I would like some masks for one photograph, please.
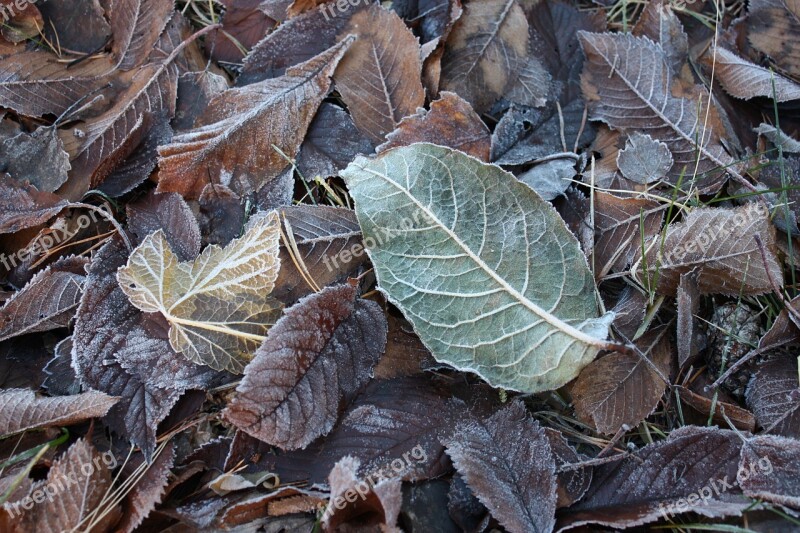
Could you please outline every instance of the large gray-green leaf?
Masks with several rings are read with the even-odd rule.
[[[509,173],[457,151],[425,143],[386,151],[372,161],[359,156],[342,174],[356,203],[356,211],[381,290],[401,309],[437,360],[480,375],[493,385],[528,392],[555,389],[573,379],[604,345],[612,315],[598,316],[593,278],[577,242],[551,205]]]

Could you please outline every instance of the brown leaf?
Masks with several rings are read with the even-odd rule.
[[[657,236],[647,245],[646,262],[639,259],[632,269],[645,278],[645,284],[656,289],[660,294],[675,295],[682,274],[696,269],[700,294],[759,294],[772,291],[771,279],[780,286],[783,279],[782,267],[775,253],[775,228],[770,222],[768,210],[758,201],[734,209],[712,208],[699,208],[692,211],[682,222],[669,225],[664,238]],[[755,236],[761,239],[766,257],[762,257]]]
[[[188,199],[198,198],[207,182],[224,184],[239,194],[246,194],[259,189],[264,183],[274,179],[288,164],[281,152],[287,157],[294,158],[317,108],[328,92],[332,72],[353,40],[346,39],[333,47],[304,63],[288,70],[284,76],[244,87],[231,89],[214,98],[194,129],[174,136],[173,143],[159,147],[159,192],[176,191]]]
[[[707,95],[693,88],[692,99],[675,96],[671,93],[673,77],[666,54],[662,47],[646,38],[623,34],[592,34],[580,31],[579,36],[586,58],[581,79],[582,90],[589,106],[591,118],[605,122],[613,128],[628,132],[645,129],[652,138],[665,143],[671,152],[674,162],[668,175],[669,183],[675,183],[684,173],[701,176],[700,185],[702,189],[716,190],[722,185],[720,169],[727,168],[734,160],[724,151],[720,138],[722,132],[711,123],[707,124],[698,116],[696,97],[703,97],[703,110],[707,104]],[[698,144],[701,128],[704,132],[702,144]]]
[[[692,271],[681,275],[677,292],[677,323],[676,330],[679,366],[682,370],[697,354],[704,345],[702,338],[703,334],[696,317],[700,307],[700,295],[697,285],[697,274]]]
[[[562,468],[580,463],[583,459],[567,441],[559,431],[549,428],[544,428],[557,469],[557,508],[569,507],[581,499],[589,488],[592,478],[592,467],[586,467],[561,470]]]
[[[53,192],[66,181],[68,172],[71,168],[68,154],[64,151],[62,142],[56,134],[55,128],[42,127],[29,134],[23,132],[11,137],[5,138],[0,145],[2,152],[0,156],[0,168],[21,182],[28,181],[40,191]]]
[[[45,19],[44,31],[47,38],[67,49],[88,54],[94,53],[103,46],[111,35],[111,28],[106,19],[99,0],[61,0],[57,2],[41,2],[36,5]]]
[[[365,384],[386,343],[386,323],[378,304],[357,298],[356,288],[345,285],[326,288],[322,292],[306,297],[290,308],[269,332],[267,338],[257,351],[253,360],[245,369],[244,379],[237,388],[237,393],[225,413],[227,420],[254,437],[284,449],[295,449],[304,447],[317,437],[328,433],[338,418],[342,402],[351,399],[359,388]]]
[[[563,511],[558,524],[560,531],[588,524],[595,524],[616,528],[626,528],[653,522],[660,519],[670,519],[679,514],[693,512],[709,517],[739,515],[751,505],[750,499],[743,498],[735,482],[742,440],[732,431],[693,426],[685,426],[672,431],[666,440],[647,445],[630,456],[595,469],[591,487],[582,501]]]
[[[596,278],[601,279],[611,272],[618,272],[631,263],[637,251],[641,249],[643,240],[647,240],[659,232],[665,211],[657,201],[638,198],[621,198],[605,192],[594,192],[595,224],[595,238],[594,253],[590,262],[594,265]]]
[[[461,423],[453,436],[443,440],[448,454],[472,491],[504,528],[511,532],[551,531],[555,524],[555,512],[557,500],[555,466],[547,436],[537,422],[528,417],[524,406],[521,402],[515,401],[483,422]]]
[[[515,103],[532,106],[542,106],[549,89],[550,78],[547,72],[529,52],[529,28],[522,9],[515,0],[489,0],[465,5],[464,13],[456,23],[448,38],[442,64],[442,76],[441,89],[459,94],[471,103],[476,112],[482,113],[488,110],[494,102],[503,97]]]
[[[681,386],[675,386],[673,389],[674,394],[679,397],[682,403],[698,412],[702,416],[704,420],[708,420],[710,414],[713,422],[720,427],[728,427],[728,421],[732,422],[733,426],[741,430],[752,432],[755,430],[756,421],[752,413],[731,403],[725,402],[718,398],[714,399],[698,394],[691,390]]]
[[[247,50],[251,49],[283,19],[276,19],[270,16],[265,7],[266,2],[262,0],[224,0],[225,11],[222,17],[222,28],[212,34],[209,38],[210,55],[212,59],[229,63],[240,63]]]
[[[768,435],[761,435],[748,439],[742,448],[737,480],[744,494],[752,498],[800,509],[800,441],[791,438]]]
[[[615,352],[592,362],[579,375],[572,389],[576,413],[579,419],[591,425],[600,433],[613,434],[625,425],[635,427],[656,409],[668,385],[661,376],[669,378],[673,352],[666,327],[649,331],[635,343],[643,355],[637,355]],[[652,365],[643,358],[648,357]]]
[[[33,391],[22,389],[7,389],[0,392],[0,412],[2,416],[0,423],[0,435],[4,436],[13,435],[27,430],[55,426],[67,426],[93,418],[104,416],[119,399],[97,391],[89,391],[75,396],[53,397],[37,397]]]
[[[661,47],[673,75],[679,76],[683,67],[687,62],[689,50],[689,41],[681,22],[669,3],[657,1],[646,3],[633,31],[633,35],[648,38]]]
[[[404,118],[395,130],[387,135],[387,141],[376,149],[378,153],[394,147],[409,145],[418,142],[429,142],[457,149],[488,163],[491,143],[491,138],[489,130],[469,104],[456,94],[444,91],[440,93],[440,98],[431,103],[429,111],[421,110],[416,114]]]
[[[413,114],[424,102],[425,97],[421,79],[421,65],[418,40],[395,13],[374,4],[368,8],[353,15],[348,25],[340,32],[340,36],[355,35],[357,39],[340,63],[334,74],[336,86],[349,110],[358,129],[376,145],[382,143],[386,135],[394,130],[403,118]]]
[[[284,233],[294,244],[299,255],[295,263],[285,241],[280,249],[280,261],[281,267],[272,295],[288,304],[313,291],[314,287],[310,286],[309,281],[315,283],[317,287],[324,287],[341,280],[365,263],[367,259],[361,239],[361,231],[353,211],[329,206],[298,205],[279,209]]]
[[[139,65],[149,56],[156,42],[170,19],[173,8],[173,0],[117,0],[112,4],[109,17],[114,40],[113,41],[112,51],[117,61],[117,67],[123,71],[130,70]]]
[[[800,387],[798,387],[798,363],[794,355],[782,354],[776,354],[758,367],[747,387],[746,395],[747,405],[753,412],[761,428],[767,433],[796,438],[800,438]]]
[[[748,5],[749,13],[746,25],[748,41],[755,49],[771,57],[785,71],[796,78],[800,78],[800,43],[793,37],[800,34],[800,7],[795,0],[752,0]]]
[[[188,72],[181,75],[178,80],[176,112],[172,124],[175,130],[186,130],[191,129],[197,118],[201,116],[212,99],[229,88],[229,83],[226,77],[216,74],[209,69],[202,72]],[[168,140],[158,144],[168,144]]]
[[[45,222],[67,206],[67,202],[52,193],[40,191],[26,182],[20,183],[13,179],[8,174],[0,176],[0,233],[14,233],[22,229],[36,226]]]
[[[403,318],[388,313],[388,332],[385,352],[374,369],[374,379],[389,379],[404,376],[410,376],[421,373],[437,366],[435,359],[414,331],[410,323]]]
[[[73,317],[81,297],[85,276],[77,271],[83,270],[84,261],[75,261],[61,265],[57,264],[49,266],[38,274],[0,309],[0,341],[23,334],[45,331],[67,326]]]
[[[714,65],[716,75],[725,91],[734,97],[747,100],[758,97],[764,97],[773,99],[777,102],[784,102],[800,99],[800,85],[778,74],[771,70],[752,63],[730,51],[723,48],[709,49],[703,57],[704,63],[710,68]]]
[[[397,478],[381,481],[373,485],[357,477],[360,464],[359,460],[349,456],[341,459],[330,472],[329,481],[331,492],[330,501],[322,519],[323,526],[327,532],[337,531],[346,524],[358,531],[367,532],[376,531],[396,531],[393,527],[397,521],[402,503],[401,481]],[[374,527],[386,525],[390,528]],[[352,505],[348,505],[352,501],[356,502]]]
[[[301,147],[297,160],[297,166],[300,173],[307,181],[312,182],[316,176],[323,178],[337,175],[339,171],[343,169],[358,155],[368,155],[374,151],[372,143],[358,130],[349,114],[341,108],[327,102],[323,102],[313,120]]]
[[[241,197],[224,185],[211,183],[206,186],[198,201],[200,210],[199,214],[200,234],[204,244],[215,244],[221,246],[225,246],[232,240],[242,234],[243,229],[246,225],[246,216],[244,203]],[[281,257],[281,267],[285,266]]]
[[[94,527],[101,531],[110,527],[118,517],[117,506],[105,502],[104,509],[108,509],[108,514],[90,515],[99,507],[111,485],[111,470],[118,463],[110,451],[101,455],[87,440],[81,439],[73,444],[52,466],[45,481],[33,491],[32,496],[37,499],[37,491],[41,491],[45,497],[29,510],[23,510],[22,523],[23,530],[47,533],[58,533],[75,530],[81,527],[94,531]]]
[[[639,289],[628,285],[622,291],[616,303],[612,309],[616,315],[613,324],[616,329],[629,338],[634,338],[636,333],[644,322],[649,303],[648,296]]]
[[[127,205],[128,228],[136,234],[139,243],[148,235],[162,228],[169,244],[181,261],[193,260],[200,253],[201,243],[200,229],[197,221],[191,210],[182,197],[174,193],[156,193],[152,190],[147,196]]]
[[[126,499],[126,512],[121,523],[116,526],[118,531],[129,533],[135,530],[162,500],[175,458],[175,445],[169,444],[147,468],[141,478],[132,488]]]

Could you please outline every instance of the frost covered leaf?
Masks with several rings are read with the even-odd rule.
[[[557,493],[555,466],[547,436],[537,422],[527,416],[524,405],[520,401],[515,401],[483,422],[461,423],[452,437],[444,440],[447,451],[457,470],[464,478],[468,486],[504,528],[513,533],[521,533],[535,531],[550,531],[554,528]]]
[[[383,142],[386,135],[394,130],[403,118],[412,114],[424,103],[425,97],[421,79],[421,65],[418,40],[396,14],[374,4],[368,8],[353,15],[347,27],[342,30],[341,35],[354,34],[357,38],[333,74],[337,89],[351,113],[356,126],[375,144]]]
[[[577,154],[569,153],[566,156],[539,163],[523,173],[519,174],[518,179],[533,189],[546,201],[552,201],[564,194],[576,175],[576,165],[579,158]]]
[[[672,156],[668,147],[665,143],[656,140],[646,134],[635,132],[627,138],[625,149],[620,150],[617,156],[617,163],[621,172],[626,178],[641,184],[647,184],[661,179],[666,176],[673,164]]]
[[[322,99],[326,97],[331,84],[330,77],[353,39],[348,38],[302,64],[288,69],[285,75],[244,87],[230,89],[213,98],[204,114],[199,118],[194,129],[174,136],[172,143],[159,147],[159,192],[170,191],[179,193],[187,198],[197,199],[208,181],[225,185],[241,195],[256,191],[265,183],[277,177],[288,164],[285,158],[273,145],[290,158],[294,158]]]
[[[6,436],[32,429],[56,426],[67,426],[93,418],[104,416],[119,399],[100,392],[90,391],[75,396],[45,397],[37,396],[33,391],[24,389],[7,389],[0,392],[0,436]]]
[[[54,194],[38,190],[27,182],[18,182],[6,174],[0,176],[0,233],[13,233],[25,228],[36,226],[45,222],[67,206],[67,202]]]
[[[784,153],[800,154],[800,142],[780,129],[767,123],[763,123],[752,130],[763,136],[777,147],[780,147]]]
[[[745,495],[756,499],[796,508],[800,507],[800,440],[772,435],[761,435],[748,439],[742,448],[741,457],[737,479]]]
[[[685,426],[672,431],[667,440],[647,445],[632,456],[595,468],[591,488],[581,501],[563,512],[558,524],[560,531],[592,523],[615,528],[633,527],[666,518],[672,518],[681,513],[693,512],[708,517],[738,515],[751,505],[751,501],[743,497],[735,483],[742,441],[733,431],[693,426]],[[691,503],[687,503],[687,497],[693,494],[700,496]]]
[[[273,296],[287,304],[291,303],[316,289],[309,283],[313,283],[320,287],[324,287],[342,279],[347,274],[354,271],[367,260],[361,241],[361,233],[355,214],[352,210],[321,205],[298,205],[279,209],[284,232],[296,248],[299,256],[296,264],[292,259],[287,243],[283,243],[280,252],[280,272],[276,281]]]
[[[661,236],[656,236],[649,244],[645,262],[640,261],[634,270],[645,279],[645,284],[656,289],[660,294],[675,295],[681,275],[694,269],[697,273],[698,288],[701,294],[759,294],[771,291],[770,275],[777,284],[782,284],[783,274],[781,265],[775,253],[775,227],[771,224],[767,209],[758,201],[733,209],[711,208],[699,208],[692,211],[682,222],[670,225],[662,242]],[[757,245],[756,236],[760,237],[765,250],[767,266]]]
[[[800,32],[800,6],[796,0],[751,0],[748,4],[749,13],[746,24],[747,37],[751,45],[759,51],[771,57],[784,70],[796,78],[800,78],[800,42],[796,37]]]
[[[193,260],[199,254],[201,247],[201,238],[199,225],[191,209],[181,196],[175,193],[156,193],[152,190],[148,195],[127,205],[128,229],[135,233],[140,243],[150,234],[162,228],[168,242],[181,261]]]
[[[580,31],[579,36],[586,58],[580,84],[590,109],[590,118],[605,122],[613,128],[625,131],[646,130],[651,137],[666,144],[672,154],[674,162],[668,176],[674,182],[684,173],[692,176],[696,168],[698,176],[710,175],[700,181],[701,187],[718,188],[722,183],[717,179],[721,169],[733,163],[733,159],[725,152],[720,140],[720,132],[708,124],[702,136],[703,144],[698,144],[704,124],[697,112],[697,100],[673,96],[671,90],[673,77],[663,48],[649,39],[628,34],[593,34]],[[707,104],[707,95],[703,95],[703,110]]]
[[[713,51],[709,50],[704,57],[706,64],[710,66],[715,62],[715,73],[726,92],[735,97],[747,100],[758,97],[764,97],[773,99],[777,102],[784,102],[800,99],[800,85],[771,70],[752,63],[723,48],[717,48],[715,58]]]
[[[514,176],[456,151],[426,143],[386,151],[373,161],[358,158],[342,174],[356,203],[356,211],[381,289],[399,307],[436,359],[460,369],[475,372],[495,386],[530,392],[555,389],[570,381],[604,346],[612,315],[598,316],[591,272],[576,240],[553,208]]]
[[[107,452],[101,455],[88,440],[80,439],[71,446],[64,455],[54,462],[43,485],[37,488],[50,487],[57,489],[53,497],[49,496],[50,492],[46,492],[46,497],[29,510],[22,508],[21,526],[23,531],[35,531],[45,533],[53,533],[79,530],[80,526],[84,527],[94,523],[97,531],[109,529],[117,519],[117,506],[105,502],[109,507],[107,516],[99,513],[90,519],[91,514],[100,506],[111,487],[112,469],[117,463],[115,458]]]
[[[12,137],[7,138],[0,143],[0,167],[13,177],[21,182],[28,181],[40,191],[53,192],[66,181],[68,172],[71,168],[68,154],[64,151],[62,142],[56,134],[55,128],[41,127],[30,134],[22,132]]]
[[[169,246],[163,230],[151,234],[132,252],[127,264],[118,271],[119,285],[135,306],[146,313],[160,312],[170,324],[169,341],[174,350],[193,362],[207,365],[217,370],[241,371],[263,338],[276,313],[276,303],[269,297],[279,270],[278,243],[280,232],[277,214],[271,213],[255,220],[242,237],[233,241],[223,248],[211,244],[193,261],[181,262]]]
[[[169,444],[147,468],[141,479],[134,485],[127,498],[124,518],[122,522],[116,526],[118,530],[127,533],[134,531],[163,498],[175,459],[175,448],[174,444]]]
[[[271,330],[252,361],[245,369],[244,377],[226,412],[226,418],[245,432],[263,441],[284,449],[303,448],[318,436],[328,433],[338,418],[343,401],[349,400],[369,380],[372,368],[382,353],[386,343],[387,327],[383,312],[376,303],[357,298],[356,288],[347,285],[325,288],[319,293],[306,297],[290,308]]]
[[[421,110],[416,114],[404,118],[395,130],[387,135],[387,142],[377,147],[377,153],[396,147],[409,145],[418,142],[430,142],[462,151],[488,163],[491,143],[491,136],[489,130],[467,101],[452,92],[442,91],[439,99],[432,102],[429,111]]]
[[[550,75],[529,52],[529,27],[523,11],[516,0],[488,0],[481,2],[468,3],[464,7],[464,13],[456,23],[448,38],[442,63],[442,76],[441,89],[459,94],[473,106],[478,113],[486,112],[493,103],[502,97],[521,105],[542,106],[549,90]]]
[[[579,375],[572,389],[576,413],[581,421],[592,425],[598,432],[612,435],[624,425],[634,427],[646,418],[658,405],[668,384],[662,377],[669,378],[671,363],[673,359],[673,350],[666,327],[659,330],[651,330],[636,342],[644,356],[614,352],[590,363]],[[650,364],[643,358],[648,357]]]
[[[112,51],[117,61],[117,67],[122,70],[129,70],[141,64],[152,51],[153,46],[157,41],[169,19],[173,8],[173,2],[169,0],[118,0],[113,3],[110,13],[111,29],[114,37]]]
[[[748,385],[746,393],[747,406],[753,411],[759,425],[765,432],[789,437],[800,438],[800,387],[798,387],[798,363],[795,356],[780,354],[774,356],[759,366]]]
[[[0,341],[23,334],[50,330],[67,326],[74,315],[81,297],[85,276],[77,271],[82,270],[86,260],[79,260],[73,265],[58,266],[59,264],[49,266],[38,274],[0,309]]]

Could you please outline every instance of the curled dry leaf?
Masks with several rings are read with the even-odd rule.
[[[615,352],[590,363],[580,374],[571,390],[578,418],[602,433],[613,434],[624,426],[635,427],[656,409],[669,383],[664,378],[668,380],[674,355],[667,328],[651,330],[635,343],[641,353],[637,355]]]
[[[522,105],[542,106],[549,91],[550,77],[547,72],[530,53],[528,24],[523,11],[516,0],[488,0],[481,2],[468,3],[464,7],[464,13],[456,23],[447,40],[442,65],[441,89],[459,94],[470,103],[479,114],[485,112],[501,97]]]
[[[720,138],[720,129],[704,123],[697,111],[697,102],[688,98],[673,96],[671,91],[673,78],[665,52],[661,46],[644,37],[635,37],[629,34],[593,34],[580,31],[579,36],[586,58],[580,84],[590,109],[590,118],[603,121],[613,128],[625,131],[646,130],[651,137],[666,144],[674,161],[668,176],[670,182],[674,182],[684,174],[701,176],[700,185],[702,189],[716,190],[721,186],[720,171],[733,163],[733,159],[724,151]],[[703,109],[709,104],[704,94]]]
[[[486,420],[459,424],[453,437],[443,440],[448,454],[452,459],[457,470],[464,478],[468,486],[504,528],[513,533],[522,533],[534,531],[551,531],[555,524],[555,513],[557,497],[556,470],[548,438],[537,422],[528,417],[523,403],[515,401]]]
[[[370,301],[358,299],[356,289],[348,285],[325,288],[319,293],[306,297],[290,308],[271,330],[252,361],[245,369],[244,377],[225,414],[229,421],[247,433],[267,443],[289,450],[304,447],[317,437],[328,433],[338,418],[343,402],[350,400],[367,381],[385,346],[387,331],[386,321],[378,305]]]
[[[13,435],[27,430],[55,426],[67,426],[90,419],[104,416],[119,399],[97,391],[90,391],[74,396],[53,397],[53,398],[37,396],[33,391],[24,389],[5,389],[0,394],[0,435],[5,436]]]
[[[287,70],[285,75],[244,87],[229,89],[212,99],[205,113],[197,121],[194,129],[175,135],[172,143],[158,147],[160,172],[158,190],[178,192],[188,199],[197,199],[207,183],[222,183],[241,195],[258,190],[263,184],[275,179],[289,163],[284,157],[294,158],[318,107],[330,88],[330,77],[342,57],[353,42],[353,38],[346,38],[336,45],[303,63]]]
[[[403,118],[412,114],[424,104],[425,96],[421,80],[421,65],[418,40],[394,12],[388,11],[378,4],[373,5],[353,15],[349,23],[341,32],[340,36],[355,35],[356,39],[333,74],[337,89],[351,113],[356,127],[376,145],[384,141],[385,136],[396,128]]]
[[[459,150],[488,163],[491,143],[491,136],[489,130],[472,108],[469,103],[453,92],[442,91],[439,99],[431,103],[429,111],[421,110],[416,114],[404,118],[395,130],[387,136],[387,141],[375,149],[378,153],[396,147],[409,145],[418,142],[429,142]]]
[[[375,160],[357,159],[342,174],[356,203],[356,211],[381,290],[399,307],[436,359],[479,375],[494,385],[530,392],[557,388],[571,380],[604,346],[611,314],[598,317],[591,272],[576,240],[552,207],[514,176],[455,150],[422,143],[386,151]],[[520,228],[512,235],[507,232],[510,227]]]
[[[193,261],[181,262],[172,250],[162,229],[147,236],[131,254],[126,265],[118,271],[119,284],[134,306],[147,313],[160,313],[170,323],[169,340],[173,349],[194,363],[207,365],[217,370],[241,371],[274,320],[279,305],[269,297],[279,271],[278,242],[280,233],[278,217],[274,212],[254,220],[243,236],[224,247],[210,245]]]
[[[781,286],[783,278],[782,268],[775,251],[775,227],[770,223],[769,212],[761,202],[754,202],[733,209],[713,208],[699,208],[692,211],[682,222],[667,226],[666,237],[656,236],[648,243],[644,262],[641,257],[632,270],[644,278],[644,284],[655,289],[661,294],[672,295],[676,293],[681,275],[692,270],[696,270],[698,287],[701,294],[759,294],[772,291],[773,286],[770,280]],[[765,257],[760,251],[756,237],[762,241]]]

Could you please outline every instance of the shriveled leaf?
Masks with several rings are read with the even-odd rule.
[[[800,31],[800,5],[794,0],[753,0],[747,4],[749,13],[746,25],[747,31],[747,37],[751,45],[759,51],[769,56],[784,70],[796,78],[800,78],[800,42],[794,38]]]
[[[646,130],[651,137],[666,144],[674,161],[668,176],[670,182],[675,182],[683,173],[701,176],[701,188],[718,189],[721,184],[719,177],[722,170],[733,163],[733,159],[725,152],[720,140],[720,131],[704,121],[698,113],[696,99],[672,96],[671,90],[673,77],[664,50],[649,39],[628,34],[594,34],[580,32],[579,36],[586,58],[581,79],[582,90],[589,106],[591,118],[605,122],[613,128],[625,131]],[[703,95],[703,108],[708,105],[707,95]]]
[[[384,142],[386,134],[393,131],[404,117],[411,115],[424,103],[425,97],[421,79],[421,65],[418,40],[395,13],[384,9],[380,5],[374,4],[368,8],[355,14],[339,35],[355,35],[357,39],[339,64],[334,75],[336,86],[349,110],[358,129],[376,145]]]
[[[107,491],[111,489],[112,477],[111,470],[117,463],[115,458],[107,453],[102,455],[84,438],[73,444],[51,467],[43,487],[38,488],[44,492],[44,487],[62,488],[51,498],[47,492],[43,501],[32,506],[30,510],[23,509],[23,515],[21,519],[23,530],[51,533],[58,533],[74,530],[94,523],[99,530],[103,530],[111,526],[117,518],[115,512],[116,506],[105,502],[109,514],[90,517],[91,513],[95,512],[106,496]]]
[[[737,480],[745,495],[753,498],[800,509],[800,440],[770,435],[760,435],[747,440],[742,448]]]
[[[38,274],[0,309],[0,341],[28,333],[40,332],[67,326],[74,315],[81,297],[85,276],[75,272],[86,263],[83,261],[66,268],[56,265],[49,266]]]
[[[594,472],[592,484],[584,499],[563,512],[558,524],[560,531],[588,524],[596,524],[616,528],[627,528],[674,517],[683,513],[692,512],[708,517],[738,515],[751,505],[750,499],[743,498],[735,482],[742,443],[739,437],[732,431],[692,426],[685,426],[672,431],[667,440],[648,445],[629,457],[598,467]],[[689,502],[688,496],[697,495]]]
[[[342,173],[355,200],[357,214],[380,287],[401,310],[437,360],[476,373],[496,386],[531,392],[558,388],[573,378],[602,349],[612,315],[598,317],[592,277],[578,243],[551,206],[508,173],[456,151],[423,143],[384,152],[373,162],[360,157]]]
[[[637,263],[635,271],[644,277],[647,285],[654,288],[661,294],[674,295],[681,275],[694,269],[697,273],[698,288],[701,294],[759,294],[773,290],[770,278],[780,286],[783,278],[782,268],[775,253],[775,230],[770,222],[768,210],[759,201],[732,209],[712,208],[699,208],[694,210],[680,223],[670,225],[662,242],[661,236],[657,236],[647,244],[646,262]],[[761,240],[767,257],[763,257],[756,240],[757,235]]]
[[[664,210],[657,201],[638,198],[621,198],[608,193],[598,191],[594,193],[595,223],[595,242],[593,260],[597,277],[601,278],[610,272],[621,270],[633,260],[636,253],[641,247],[642,240],[647,240],[658,233],[664,214]]]
[[[83,384],[121,398],[120,402],[112,408],[105,420],[114,431],[142,448],[148,458],[155,448],[156,426],[164,419],[186,389],[193,388],[203,389],[211,385],[215,373],[207,367],[194,365],[172,350],[168,338],[168,325],[160,325],[154,314],[145,314],[133,307],[119,286],[116,277],[118,268],[125,265],[128,255],[120,238],[110,241],[94,254],[78,311],[74,330],[73,365]]]
[[[454,436],[444,441],[448,454],[472,491],[504,528],[513,533],[537,531],[551,531],[555,524],[555,512],[557,499],[555,465],[547,436],[537,422],[528,417],[523,403],[516,401],[484,421],[460,424]]]
[[[635,132],[627,138],[625,149],[620,150],[617,156],[617,163],[621,172],[626,178],[641,184],[647,184],[661,179],[667,175],[673,164],[672,156],[668,147],[665,143],[656,140],[646,134]]]
[[[56,134],[55,128],[42,127],[29,134],[23,132],[5,139],[0,145],[0,168],[21,182],[28,181],[40,191],[53,192],[66,181],[68,172],[71,168],[68,154],[64,151],[62,142]]]
[[[800,388],[798,384],[798,363],[795,356],[780,354],[772,357],[758,367],[747,387],[746,396],[747,404],[753,412],[759,425],[765,432],[789,437],[800,438]]]
[[[279,225],[277,214],[271,213],[256,219],[246,233],[223,248],[211,244],[193,261],[181,262],[172,250],[162,229],[148,235],[131,254],[127,265],[118,271],[119,285],[134,306],[147,313],[160,313],[170,324],[169,341],[173,349],[194,363],[207,365],[217,370],[241,371],[263,338],[276,313],[276,304],[269,296],[279,271],[278,247]]]
[[[502,97],[520,105],[542,106],[549,90],[550,77],[547,72],[529,52],[529,29],[523,10],[515,0],[488,0],[481,2],[468,3],[464,7],[464,13],[455,25],[448,38],[442,63],[442,74],[441,89],[459,94],[468,101],[478,113],[484,113],[495,102]]]
[[[273,295],[285,303],[291,303],[314,290],[313,284],[320,288],[341,280],[347,274],[353,272],[367,260],[361,240],[361,232],[354,212],[346,209],[320,205],[299,205],[281,208],[279,211],[285,234],[289,237],[290,243],[283,243],[280,253],[280,272],[276,281]],[[299,255],[293,259],[289,249],[295,249]]]
[[[669,379],[671,363],[673,359],[673,349],[667,328],[649,330],[636,344],[642,353],[637,355],[615,352],[589,364],[580,374],[572,389],[576,413],[579,419],[591,425],[600,433],[613,434],[623,426],[635,427],[656,409],[669,383],[663,379]]]
[[[13,233],[25,228],[36,226],[45,222],[67,206],[66,201],[51,193],[38,190],[28,183],[16,181],[7,175],[0,175],[0,233]]]
[[[244,377],[226,412],[226,418],[240,429],[261,440],[284,449],[303,448],[318,436],[328,433],[338,418],[343,401],[349,400],[369,379],[373,367],[383,351],[386,342],[387,326],[380,307],[373,302],[357,299],[356,289],[348,285],[325,288],[319,293],[306,297],[290,308],[271,330],[252,361],[245,369]]]
[[[37,396],[32,390],[18,389],[6,389],[0,393],[0,435],[5,436],[12,435],[27,430],[46,427],[71,425],[92,418],[103,417],[119,399],[100,392],[90,391],[74,396],[53,397],[53,398]]]
[[[302,145],[297,160],[297,166],[300,173],[306,180],[311,181],[318,176],[324,178],[336,175],[343,169],[359,154],[365,155],[373,152],[373,146],[366,136],[357,130],[350,115],[343,109],[327,102],[323,102],[310,126]]]
[[[429,111],[421,110],[416,114],[404,118],[395,131],[388,134],[386,142],[377,148],[378,153],[396,147],[409,145],[418,142],[430,142],[462,151],[488,163],[491,141],[489,130],[472,108],[470,104],[454,93],[442,91],[439,99],[432,102]]]
[[[292,158],[296,155],[308,127],[321,101],[327,94],[331,75],[353,39],[349,38],[302,64],[290,69],[283,76],[240,88],[229,89],[212,100],[203,116],[199,118],[194,129],[174,136],[173,143],[158,147],[160,175],[158,191],[175,191],[187,198],[198,198],[207,182],[224,184],[240,194],[245,194],[258,190],[264,183],[275,179],[288,164],[284,156]]]
[[[708,51],[704,57],[705,63],[710,66],[714,63],[715,73],[726,92],[735,97],[747,100],[758,97],[764,97],[773,99],[777,102],[784,102],[800,99],[800,85],[769,69],[757,65],[724,48],[716,48]]]

